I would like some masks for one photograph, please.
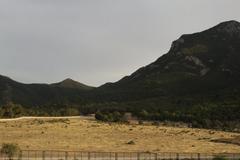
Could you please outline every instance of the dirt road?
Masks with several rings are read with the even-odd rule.
[[[30,117],[26,117],[12,118],[4,119],[0,119],[0,122],[13,121],[25,120],[38,119],[75,119],[88,120],[92,120],[90,119],[94,120],[95,118],[92,116],[70,116],[54,117],[34,117],[28,116]]]

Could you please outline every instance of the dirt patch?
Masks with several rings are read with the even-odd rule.
[[[240,136],[235,136],[237,137],[229,138],[223,138],[211,140],[212,142],[219,143],[232,144],[240,146]]]
[[[12,121],[7,121],[0,123],[0,145],[3,143],[17,143],[22,149],[43,150],[66,150],[89,151],[123,152],[169,152],[220,153],[236,153],[240,151],[240,146],[235,144],[237,139],[231,140],[235,143],[217,143],[212,140],[226,139],[228,140],[236,137],[240,137],[240,134],[236,133],[217,131],[202,129],[195,129],[180,127],[157,126],[150,124],[127,124],[105,123],[96,121],[91,119],[67,118],[61,117],[63,118],[57,120],[56,118],[40,119],[35,118],[31,119],[24,119]]]

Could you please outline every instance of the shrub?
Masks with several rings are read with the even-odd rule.
[[[151,123],[153,124],[151,125],[160,126],[160,122],[156,121],[155,121]]]
[[[132,139],[131,141],[127,142],[127,144],[132,145],[136,144],[135,143]]]
[[[145,123],[141,120],[139,120],[138,123],[139,125],[143,125]]]
[[[68,116],[79,116],[80,114],[78,109],[76,108],[68,108],[65,110],[65,114]]]
[[[225,157],[221,156],[216,156],[212,159],[215,160],[227,160]]]
[[[148,119],[149,118],[149,114],[146,110],[142,110],[139,114],[140,117],[144,119]]]
[[[122,115],[118,112],[116,111],[112,114],[114,121],[117,121],[115,122],[121,121]]]
[[[97,113],[96,111],[95,117],[97,120],[109,122],[126,122],[126,118],[125,120],[124,115],[119,112],[116,111],[112,113],[105,113],[98,111]]]
[[[6,143],[2,144],[2,146],[0,152],[3,154],[7,155],[10,160],[12,159],[14,155],[18,155],[20,151],[20,149],[18,145],[16,144],[9,143]]]
[[[12,103],[13,102],[10,102],[6,104],[1,107],[0,108],[0,116],[4,118],[11,118],[20,117],[24,115],[25,113],[24,109],[21,105]]]
[[[95,113],[95,118],[98,120],[102,121],[106,121],[106,119],[107,119],[105,115],[99,111]]]

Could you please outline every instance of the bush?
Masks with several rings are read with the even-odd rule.
[[[98,120],[108,122],[126,122],[125,117],[124,119],[124,115],[119,112],[116,111],[112,113],[105,113],[98,111],[97,113],[96,111],[95,118]]]
[[[212,159],[215,160],[227,160],[225,157],[221,156],[216,156]]]
[[[123,121],[123,115],[120,114],[122,113],[120,113],[116,111],[115,111],[112,115],[113,122],[119,122]]]
[[[145,123],[141,120],[139,120],[138,123],[139,125],[143,125]]]
[[[135,143],[132,139],[131,141],[127,142],[127,144],[132,145],[136,144]]]
[[[10,160],[12,159],[14,155],[18,155],[20,151],[20,149],[18,145],[17,144],[5,143],[3,144],[2,145],[0,152],[3,154],[7,155]]]
[[[153,124],[151,125],[160,126],[160,122],[156,121],[155,121],[151,123]]]
[[[140,117],[143,119],[148,119],[149,118],[149,114],[146,110],[142,110],[139,114],[139,118]]]
[[[95,113],[95,118],[98,120],[102,121],[106,121],[106,119],[107,119],[105,115],[99,111]]]
[[[12,103],[13,102],[10,102],[4,105],[5,106],[0,107],[0,116],[4,118],[11,118],[20,117],[24,115],[25,113],[24,109],[21,105]]]
[[[75,108],[69,107],[71,108],[66,108],[62,109],[60,114],[63,116],[79,116],[80,114],[79,110],[76,108]]]

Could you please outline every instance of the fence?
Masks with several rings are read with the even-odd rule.
[[[138,152],[140,153],[134,152],[89,152],[67,151],[50,151],[30,150],[22,150],[19,154],[14,156],[10,158],[12,160],[182,160],[186,159],[205,160],[209,160],[218,157],[220,157],[231,160],[240,160],[240,153],[230,154],[214,154],[192,153],[148,153]],[[0,154],[0,160],[9,160],[9,159],[6,155]]]

